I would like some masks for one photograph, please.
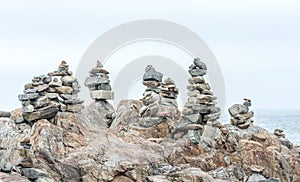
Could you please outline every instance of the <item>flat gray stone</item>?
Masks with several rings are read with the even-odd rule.
[[[97,86],[97,90],[100,90],[111,91],[112,89],[109,83],[105,83],[101,84]]]
[[[193,77],[202,76],[206,75],[206,70],[195,68],[197,69],[191,69],[188,71],[191,76]]]
[[[98,90],[94,90],[96,91],[91,91],[90,94],[91,98],[95,100],[101,99],[110,100],[114,99],[114,93],[110,91]]]
[[[109,79],[105,77],[89,77],[87,78],[86,79],[84,85],[88,87],[93,87],[97,85],[99,85],[105,83],[110,83]]]
[[[150,69],[146,71],[146,72],[143,76],[143,80],[145,81],[156,80],[158,82],[162,82],[163,74],[159,72],[158,72],[153,68]]]
[[[199,58],[195,58],[194,61],[193,61],[196,66],[201,69],[206,70],[207,70],[207,67],[205,63],[201,61],[200,60]]]
[[[39,95],[38,93],[31,93],[29,94],[22,94],[18,96],[18,97],[20,101],[24,101],[29,100],[36,99],[40,96]]]

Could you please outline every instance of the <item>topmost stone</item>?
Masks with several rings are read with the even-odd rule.
[[[97,63],[96,68],[103,68],[103,66],[99,60],[97,60]]]
[[[105,75],[109,74],[109,72],[103,68],[103,66],[99,60],[98,60],[95,68],[92,68],[89,72],[91,77],[98,76],[102,74],[107,74]]]
[[[205,70],[207,70],[207,67],[205,63],[201,61],[200,62],[200,58],[195,58],[194,60],[194,64],[199,68]]]
[[[162,82],[162,80],[163,74],[159,72],[158,73],[152,65],[148,65],[145,69],[145,74],[143,76],[143,80],[146,81],[154,80],[158,82]]]

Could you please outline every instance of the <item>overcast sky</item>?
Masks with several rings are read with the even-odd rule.
[[[61,60],[67,60],[71,67],[75,71],[82,55],[91,43],[103,33],[116,26],[131,21],[145,19],[159,19],[171,21],[182,25],[197,33],[208,45],[216,57],[222,69],[226,87],[226,101],[228,106],[241,101],[245,97],[253,98],[253,108],[276,109],[299,109],[300,77],[300,3],[296,1],[284,0],[219,1],[213,0],[202,2],[198,0],[192,1],[161,0],[143,1],[139,0],[131,1],[62,1],[55,0],[47,1],[17,1],[0,1],[0,79],[1,83],[0,110],[10,110],[20,107],[20,103],[17,99],[17,95],[22,93],[23,85],[29,82],[33,76],[47,73],[56,69]]]

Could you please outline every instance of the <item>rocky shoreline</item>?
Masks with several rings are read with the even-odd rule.
[[[279,181],[285,182],[300,181],[300,146],[295,146],[286,138],[283,130],[276,128],[272,134],[265,129],[255,126],[254,112],[250,111],[251,99],[244,99],[243,104],[236,104],[228,109],[231,118],[228,124],[222,124],[219,120],[221,112],[212,89],[205,79],[205,74],[209,71],[204,62],[196,57],[188,71],[191,76],[188,87],[188,99],[182,112],[178,108],[176,99],[179,92],[175,81],[166,77],[150,65],[146,67],[142,83],[146,88],[140,100],[122,100],[115,109],[107,100],[113,100],[114,92],[110,84],[109,73],[99,61],[89,72],[84,84],[89,89],[93,103],[83,108],[83,102],[77,95],[80,91],[80,85],[66,62],[62,61],[57,70],[44,75],[35,76],[30,83],[25,85],[23,93],[18,97],[23,107],[10,112],[0,111],[0,181],[8,182],[13,181],[27,182],[82,181],[90,182],[97,181],[127,182],[212,181],[274,182]]]

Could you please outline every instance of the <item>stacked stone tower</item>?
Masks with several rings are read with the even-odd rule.
[[[80,91],[80,86],[76,78],[73,76],[71,71],[69,71],[69,65],[64,61],[62,61],[57,71],[52,72],[47,74],[49,76],[44,75],[36,76],[33,78],[31,83],[25,85],[24,94],[18,95],[19,99],[22,103],[22,108],[24,121],[31,122],[41,119],[50,119],[54,118],[59,111],[64,112],[71,112],[80,113],[83,108],[82,103],[84,102],[78,98],[77,95]]]
[[[188,92],[188,100],[184,106],[183,113],[183,119],[188,121],[193,124],[207,124],[213,126],[219,124],[218,120],[221,114],[220,112],[220,108],[216,106],[216,97],[214,96],[209,84],[205,82],[204,76],[206,75],[207,69],[206,65],[202,62],[201,62],[199,58],[195,58],[193,63],[189,68],[189,72],[192,77],[189,80],[189,85],[187,86]]]
[[[201,130],[203,129],[203,125],[208,125],[214,127],[221,127],[221,123],[218,120],[221,114],[220,112],[220,108],[216,106],[216,98],[211,90],[210,85],[206,82],[204,77],[207,72],[207,68],[205,63],[201,62],[199,58],[195,58],[192,65],[190,66],[188,71],[191,76],[188,81],[189,81],[189,85],[187,86],[188,92],[188,99],[184,106],[182,113],[182,119],[177,128],[173,133],[173,138],[176,133],[182,130],[187,131],[190,139],[193,143],[198,144],[201,139]]]
[[[109,73],[106,69],[104,69],[102,64],[98,60],[96,66],[96,67],[91,69],[89,72],[89,77],[87,77],[85,81],[85,85],[89,88],[91,98],[95,101],[89,105],[85,111],[88,118],[92,120],[98,120],[101,124],[108,126],[106,127],[110,127],[115,117],[115,112],[113,106],[106,100],[113,100],[114,98],[114,92],[113,92],[110,84]],[[104,123],[101,123],[101,121],[104,121]]]

